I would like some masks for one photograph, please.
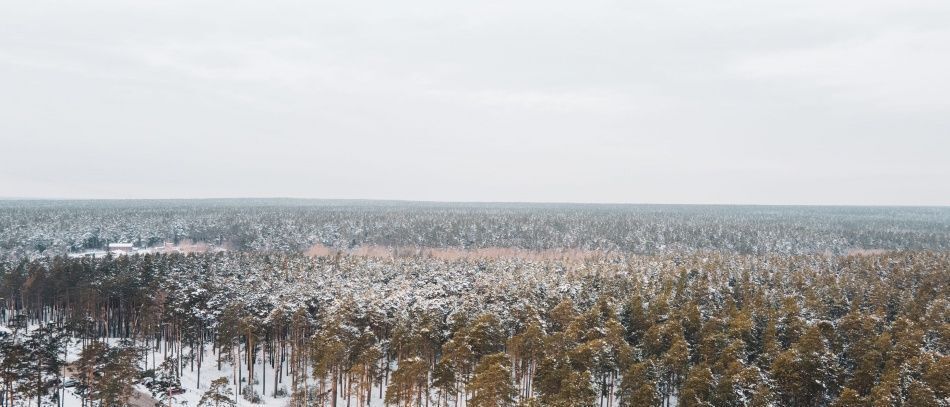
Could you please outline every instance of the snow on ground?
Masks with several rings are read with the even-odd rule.
[[[198,405],[202,396],[208,389],[212,380],[222,377],[228,377],[230,390],[236,392],[233,367],[228,362],[223,362],[219,371],[216,356],[209,347],[205,349],[204,360],[199,371],[197,362],[193,366],[189,363],[183,363],[180,380],[184,393],[173,397],[170,401],[153,398],[148,388],[140,384],[135,387],[140,394],[138,398],[131,401],[132,405],[138,407],[153,407],[158,400],[166,406],[194,407]],[[286,407],[289,402],[289,396],[274,397],[274,383],[278,376],[273,368],[259,357],[256,362],[254,375],[255,379],[254,390],[262,396],[262,402],[258,404],[253,403],[240,396],[236,398],[237,406],[248,407],[252,406],[263,407]],[[146,361],[139,366],[144,370],[160,365],[164,360],[165,348],[150,348],[146,355]],[[73,393],[74,388],[68,388],[64,400],[64,407],[81,407],[81,398]],[[69,346],[66,359],[69,364],[78,360],[82,344],[76,341]],[[284,394],[289,394],[290,386],[290,377],[284,368],[277,388],[282,389]],[[368,407],[384,407],[383,400],[379,398],[380,392],[379,386],[373,386],[372,399]],[[246,366],[242,366],[240,374],[243,378],[242,387],[247,387],[247,375]],[[347,400],[340,393],[337,406],[348,406]],[[120,339],[110,338],[105,341],[114,346]],[[355,396],[350,399],[349,405],[359,405]],[[266,391],[262,388],[266,383]],[[311,379],[310,384],[316,384]],[[175,356],[171,352],[168,356]]]

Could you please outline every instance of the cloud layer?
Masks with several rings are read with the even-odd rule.
[[[0,126],[0,196],[116,198],[258,196],[503,201],[950,205],[950,74],[949,3],[941,1],[799,1],[487,2],[420,1],[408,2],[90,1],[65,3],[39,0],[9,3],[0,12]]]

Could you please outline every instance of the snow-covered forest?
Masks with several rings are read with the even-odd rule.
[[[856,250],[950,250],[950,211],[946,208],[718,206],[685,205],[474,204],[272,199],[238,200],[104,201],[0,201],[0,255],[8,259],[45,257],[106,246],[110,242],[131,242],[142,248],[166,242],[202,242],[247,251],[299,251],[317,245],[341,249],[370,245],[394,247],[560,249],[574,249],[637,254],[655,254],[706,251],[746,254],[805,254],[826,252],[840,254]]]
[[[487,204],[475,205],[270,200],[266,201],[96,202],[8,202],[0,204],[0,292],[3,330],[0,334],[0,406],[242,405],[307,406],[948,406],[950,397],[950,210],[943,208],[652,206]],[[213,243],[229,251],[68,257],[68,253],[124,241],[147,247],[171,240]],[[477,256],[439,256],[421,248],[506,249]],[[362,246],[389,247],[390,251],[357,251]]]

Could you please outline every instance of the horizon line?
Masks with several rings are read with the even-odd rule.
[[[0,202],[23,202],[28,201],[43,202],[85,202],[106,201],[117,202],[126,201],[130,202],[159,201],[241,201],[260,200],[289,201],[293,200],[302,201],[383,203],[457,204],[504,205],[559,205],[620,206],[746,206],[769,207],[869,207],[892,208],[949,208],[950,204],[918,204],[816,203],[713,203],[708,202],[688,203],[660,202],[603,202],[581,201],[520,201],[492,200],[481,201],[467,200],[434,200],[371,198],[324,198],[281,196],[255,197],[217,197],[153,198],[127,198],[113,197],[103,198],[23,197],[0,196]]]

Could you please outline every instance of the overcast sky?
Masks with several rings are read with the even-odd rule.
[[[629,1],[338,1],[72,1],[12,0],[0,3],[0,197],[111,198],[280,197],[357,198],[465,201],[564,201],[571,202],[950,205],[950,2],[945,0]]]

